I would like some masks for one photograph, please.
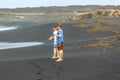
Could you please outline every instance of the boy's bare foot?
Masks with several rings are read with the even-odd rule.
[[[59,58],[54,56],[53,56],[52,59]]]
[[[63,59],[57,59],[56,62],[64,61],[63,60]]]

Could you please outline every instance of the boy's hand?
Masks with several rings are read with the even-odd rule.
[[[49,39],[50,40],[54,39],[53,38],[52,35]]]

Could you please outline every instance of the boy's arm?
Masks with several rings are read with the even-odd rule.
[[[61,37],[62,37],[62,35],[56,35],[54,36]]]
[[[54,36],[60,37],[64,37],[62,36],[63,32],[60,31],[59,34],[58,34]]]
[[[53,40],[54,38],[53,34],[52,36],[49,37],[49,40]]]

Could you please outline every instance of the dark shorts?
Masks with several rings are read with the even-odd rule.
[[[62,50],[63,48],[63,43],[58,43],[57,46],[58,50]]]

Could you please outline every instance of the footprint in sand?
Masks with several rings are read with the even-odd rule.
[[[57,73],[55,74],[58,76],[64,73],[64,68],[63,63],[59,63],[61,64],[57,64],[56,69]]]
[[[42,80],[46,77],[43,76],[43,71],[45,71],[45,69],[43,68],[34,61],[33,60],[31,64],[36,68],[34,69],[38,69],[39,71],[35,74],[39,76],[39,79],[37,80]]]
[[[59,75],[63,74],[64,70],[64,67],[59,67],[57,70],[56,76],[57,75]]]
[[[39,61],[32,61],[32,65],[36,68],[34,69],[37,69],[37,72],[35,73],[38,77],[38,80],[44,80],[44,79],[48,80],[52,79],[50,80],[55,79],[57,79],[58,75],[60,78],[61,74],[62,76],[64,72],[63,62],[57,63],[53,60],[46,60],[45,58],[45,60],[41,62],[42,61],[37,62]]]

